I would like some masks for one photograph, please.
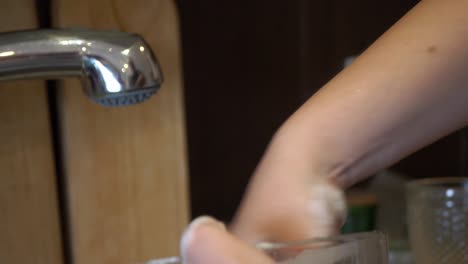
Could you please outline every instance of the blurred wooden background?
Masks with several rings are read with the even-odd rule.
[[[0,153],[0,263],[39,263],[62,264],[62,246],[60,232],[58,204],[52,142],[46,86],[44,81],[19,81],[15,82],[0,83],[0,134],[1,138]],[[34,1],[28,0],[7,0],[2,2],[0,10],[0,31],[18,30],[38,27],[38,20]]]
[[[44,27],[81,27],[127,31],[141,34],[153,49],[163,69],[165,80],[161,90],[145,104],[116,109],[101,107],[90,102],[83,94],[78,80],[68,80],[58,83],[49,81],[47,94],[44,81],[3,83],[0,89],[0,111],[2,147],[0,153],[1,176],[0,181],[0,263],[139,263],[149,259],[178,254],[179,238],[189,219],[184,109],[178,13],[174,2],[169,0],[114,1],[110,0],[88,1],[57,0],[45,1],[23,0],[4,0],[0,10],[2,31]]]

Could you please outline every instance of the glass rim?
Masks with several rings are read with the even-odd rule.
[[[274,250],[287,249],[291,247],[297,247],[315,244],[318,244],[324,247],[329,247],[338,246],[347,243],[370,240],[374,240],[378,241],[383,240],[385,242],[386,236],[383,232],[377,231],[372,231],[370,232],[363,232],[339,235],[327,237],[319,237],[310,239],[302,240],[297,240],[282,242],[261,242],[256,244],[256,248],[259,249],[268,251],[269,250]]]
[[[435,177],[433,178],[427,178],[409,181],[406,185],[406,188],[426,188],[442,190],[449,189],[468,189],[468,177]]]
[[[387,242],[387,236],[383,232],[377,231],[373,231],[369,232],[366,232],[347,234],[333,236],[327,237],[321,237],[303,240],[294,240],[287,242],[262,242],[255,244],[255,247],[260,250],[262,250],[266,253],[271,252],[277,250],[288,250],[289,248],[296,247],[304,246],[313,244],[317,244],[330,243],[328,247],[339,246],[346,243],[351,243],[355,242],[364,241],[374,240],[380,242]],[[183,263],[181,258],[177,256],[148,260],[139,264],[178,264]]]

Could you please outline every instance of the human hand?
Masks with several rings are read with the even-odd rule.
[[[228,232],[223,224],[210,217],[203,216],[196,219],[192,222],[183,235],[181,242],[181,246],[182,258],[186,264],[198,264],[215,263],[219,264],[228,263],[233,264],[237,263],[248,264],[273,264],[274,262],[267,256],[260,251]]]
[[[286,137],[276,136],[253,177],[243,202],[232,225],[232,231],[241,238],[250,242],[271,241],[283,241],[300,240],[315,237],[323,237],[337,234],[346,217],[346,204],[341,187],[330,178],[319,165],[313,163],[313,157],[302,148],[294,143],[294,138],[289,135]],[[283,139],[287,139],[286,143]]]

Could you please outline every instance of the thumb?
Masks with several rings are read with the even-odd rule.
[[[223,224],[210,217],[204,216],[196,219],[190,224],[181,239],[181,248],[182,258],[186,264],[201,264],[212,263],[221,264],[225,263],[262,264],[270,264],[275,263],[260,251],[229,233]]]

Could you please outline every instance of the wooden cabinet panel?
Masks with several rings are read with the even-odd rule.
[[[54,168],[47,101],[45,86],[43,81],[0,82],[0,230],[0,263],[19,264],[23,263],[40,264],[44,263],[55,264],[63,263],[62,258],[59,220]],[[36,19],[35,1],[31,0],[4,0],[0,9],[0,31],[8,31],[37,27]]]
[[[112,1],[108,0],[54,0],[53,4],[54,24],[60,27],[84,26],[95,29],[114,29],[141,34],[153,49],[161,64],[165,79],[161,90],[152,98],[143,104],[121,108],[105,108],[95,105],[86,99],[77,80],[68,80],[62,83],[57,99],[61,132],[65,174],[67,178],[72,252],[74,263],[135,263],[151,258],[177,254],[179,237],[188,220],[187,191],[187,178],[182,86],[177,16],[174,3],[169,0]]]

